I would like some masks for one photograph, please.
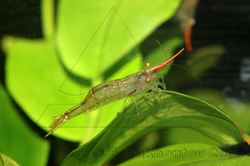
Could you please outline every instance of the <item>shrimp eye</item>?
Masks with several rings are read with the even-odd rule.
[[[145,66],[148,68],[150,66],[150,62],[148,60],[146,63],[145,61]]]

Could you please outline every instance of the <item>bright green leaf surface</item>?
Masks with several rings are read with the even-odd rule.
[[[129,106],[112,121],[102,133],[97,136],[97,137],[86,144],[75,150],[64,160],[64,165],[102,165],[112,157],[110,154],[110,149],[115,148],[117,153],[118,153],[127,147],[140,137],[149,132],[168,127],[184,127],[191,128],[200,132],[220,143],[224,147],[237,144],[244,142],[243,141],[241,134],[235,123],[227,116],[214,107],[195,98],[174,92],[168,91],[164,91],[160,92],[150,93],[137,100]]]
[[[167,165],[171,166],[182,165],[198,165],[196,166],[204,165],[209,166],[207,165],[215,166],[228,165],[232,166],[237,165],[247,165],[250,161],[250,156],[242,156],[238,154],[228,153],[224,151],[217,147],[205,144],[197,143],[191,143],[189,144],[180,144],[167,146],[163,148],[157,149],[152,150],[154,151],[141,151],[141,155],[137,155],[132,159],[119,165],[120,166],[144,165],[151,166],[156,166]],[[239,150],[235,149],[235,152],[241,153]]]
[[[0,98],[1,102],[0,107],[0,133],[1,137],[0,142],[0,152],[1,152],[9,156],[22,165],[29,166],[45,166],[48,158],[49,149],[49,145],[47,141],[37,135],[27,124],[21,117],[17,110],[13,107],[13,103],[12,103],[3,86],[0,83]],[[4,162],[4,165],[9,165]],[[3,157],[1,155],[2,159],[3,161]]]
[[[2,153],[0,153],[0,166],[21,166],[19,164],[14,161],[14,160],[7,156]]]
[[[34,41],[30,40],[18,39],[14,39],[13,44],[10,51],[8,55],[6,67],[7,75],[7,84],[10,91],[13,96],[17,102],[23,109],[26,113],[34,122],[48,130],[53,117],[60,114],[74,105],[81,101],[84,96],[70,96],[63,93],[59,90],[60,85],[62,84],[67,75],[63,71],[60,67],[60,64],[57,58],[54,46],[52,41],[48,41],[48,42],[40,40]],[[79,140],[81,132],[73,129],[70,130],[71,134],[75,134],[75,137],[66,136],[66,138],[74,140]],[[83,89],[79,85],[71,81],[71,84],[66,88],[71,89]],[[64,136],[61,132],[57,133],[63,137]],[[67,133],[68,129],[65,129],[64,133]],[[81,122],[76,120],[76,124]],[[85,86],[85,92],[87,89]]]
[[[177,0],[173,1],[169,0],[165,1],[159,0],[142,0],[136,1],[130,0],[123,1],[107,0],[101,2],[97,0],[85,1],[84,2],[76,0],[65,0],[61,2],[58,17],[58,33],[57,40],[62,58],[64,63],[68,69],[77,74],[89,79],[95,79],[108,69],[112,64],[117,62],[121,58],[132,50],[136,48],[138,52],[133,56],[138,56],[139,52],[137,43],[139,43],[159,25],[172,17],[181,1]]]

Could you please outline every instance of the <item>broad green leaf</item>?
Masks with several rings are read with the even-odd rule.
[[[54,8],[55,8],[53,4],[54,4],[54,2],[50,0],[42,0],[41,3],[41,7],[42,5],[41,9],[42,10],[41,12],[43,20],[42,18],[42,24],[43,28],[42,26],[43,34],[45,39],[50,39],[54,37],[55,26],[54,23],[55,19],[54,17],[55,13]]]
[[[201,89],[193,89],[186,92],[192,96],[193,96],[209,103],[213,105],[218,108],[226,114],[228,115],[236,121],[241,127],[244,131],[249,131],[250,121],[249,122],[250,113],[249,109],[250,107],[250,103],[247,101],[243,101],[239,99],[233,97],[227,96],[220,91],[215,89],[208,88],[205,88]]]
[[[161,135],[160,140],[162,145],[167,145],[183,143],[205,143],[220,147],[221,145],[221,143],[215,140],[210,138],[198,131],[191,128],[174,127],[172,128],[168,128],[164,130],[160,133]],[[184,138],[186,139],[183,139]]]
[[[47,130],[49,129],[49,126],[52,121],[52,117],[59,115],[74,105],[81,101],[84,96],[69,96],[59,91],[59,88],[63,81],[67,76],[60,67],[60,63],[56,56],[55,48],[52,41],[16,39],[13,39],[11,48],[8,54],[6,66],[7,77],[6,79],[9,90],[16,101],[31,119],[40,126]],[[62,137],[73,140],[79,140],[81,135],[81,131],[72,129],[70,133],[76,136],[65,136],[65,134],[57,133]],[[83,88],[76,83],[72,81],[67,88],[70,89],[81,89]],[[82,121],[76,120],[76,124]],[[67,129],[63,132],[67,133]],[[84,88],[87,92],[87,87]]]
[[[18,163],[9,157],[5,155],[2,153],[0,153],[0,166],[20,166]]]
[[[218,45],[209,45],[198,49],[193,52],[192,52],[187,61],[188,64],[184,65],[183,66],[194,75],[199,75],[211,68],[215,66],[219,61],[222,56],[222,55],[226,53],[226,49],[224,46]]]
[[[57,40],[63,62],[70,71],[89,79],[97,79],[111,66],[118,61],[132,50],[136,48],[135,57],[140,54],[137,43],[139,43],[149,35],[154,29],[165,21],[172,17],[181,1],[179,0],[173,1],[169,0],[165,1],[159,0],[139,0],[135,4],[133,0],[118,1],[112,0],[101,1],[95,0],[87,1],[69,0],[65,0],[60,3],[58,18],[58,31]]]
[[[214,107],[200,100],[180,93],[168,91],[164,91],[160,92],[152,92],[140,98],[130,105],[113,120],[99,135],[89,142],[70,153],[62,165],[103,165],[114,156],[110,156],[110,149],[115,148],[117,154],[130,145],[148,132],[169,127],[180,127],[191,128],[200,132],[212,139],[220,143],[221,146],[225,147],[238,144],[244,142],[240,131],[236,123],[223,113]]]
[[[240,155],[245,152],[241,149],[234,149],[232,154],[224,151],[217,147],[205,144],[197,143],[192,143],[188,144],[179,144],[167,146],[159,149],[155,149],[151,151],[145,151],[141,150],[140,153],[142,154],[136,154],[136,151],[130,153],[134,153],[134,158],[123,163],[119,164],[119,166],[142,165],[152,166],[159,165],[167,165],[171,166],[182,165],[209,165],[213,166],[228,165],[247,165],[250,161],[250,157],[247,155]]]
[[[42,166],[46,165],[48,158],[49,149],[49,145],[47,141],[42,137],[41,137],[30,127],[26,121],[21,115],[15,108],[9,97],[2,84],[0,84],[0,98],[1,102],[0,107],[0,133],[1,137],[0,142],[0,152],[4,153],[22,165],[28,166],[32,166],[36,165],[38,166]],[[2,161],[5,160],[3,165],[9,165],[5,162],[7,162],[1,154]],[[0,164],[1,166],[1,159]]]

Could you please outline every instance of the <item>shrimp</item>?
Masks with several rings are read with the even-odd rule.
[[[127,97],[136,95],[141,93],[152,88],[153,85],[158,77],[158,74],[176,57],[185,49],[181,49],[179,52],[172,57],[161,64],[151,68],[149,68],[149,62],[146,63],[147,68],[139,72],[132,74],[120,79],[115,80],[102,83],[90,89],[87,95],[83,101],[77,105],[61,115],[53,118],[54,120],[52,124],[50,125],[51,129],[46,135],[45,138],[51,134],[61,126],[68,120],[90,110],[94,110],[107,104]]]

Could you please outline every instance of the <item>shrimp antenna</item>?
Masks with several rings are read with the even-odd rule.
[[[190,74],[195,77],[195,78],[199,83],[202,89],[203,87],[203,86],[201,82],[197,76],[184,67],[180,65],[174,64],[172,65],[180,68],[184,70]]]
[[[157,39],[156,41],[158,44],[162,49],[165,56],[166,56],[166,53],[163,47],[159,41]]]
[[[201,82],[198,77],[193,74],[193,73],[189,71],[185,68],[179,65],[175,64],[173,64],[173,65],[178,67],[186,71],[191,74],[191,75],[195,77],[195,78],[199,83],[202,88],[203,88],[203,86]],[[156,41],[162,49],[165,55],[166,55],[166,53],[163,47],[159,41],[157,39]],[[177,52],[177,54],[178,54],[178,53]]]

